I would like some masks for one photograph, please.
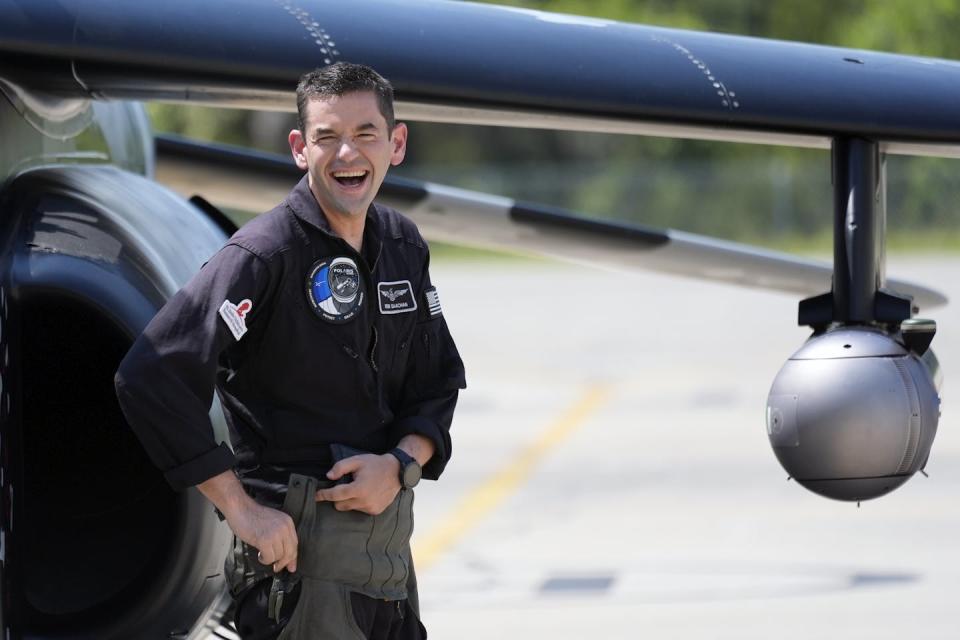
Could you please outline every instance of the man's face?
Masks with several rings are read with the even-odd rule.
[[[390,165],[397,165],[402,161],[405,153],[407,130],[404,124],[397,123],[392,132],[388,132],[385,119],[378,109],[376,97],[372,92],[356,92],[326,99],[309,99],[307,106],[303,132],[296,130],[290,132],[289,142],[297,167],[308,172],[310,187],[326,216],[364,216],[380,187]]]

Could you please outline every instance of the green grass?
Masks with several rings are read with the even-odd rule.
[[[888,232],[886,245],[888,253],[894,253],[900,255],[950,254],[960,253],[960,230],[950,230],[922,229],[920,230],[897,230]],[[748,244],[752,244],[775,250],[799,255],[824,258],[833,255],[833,241],[832,232],[825,231],[814,235],[786,235],[773,238],[756,238],[740,241]]]
[[[888,234],[887,246],[890,253],[929,254],[938,253],[949,254],[960,253],[960,231],[951,229],[946,230],[925,229],[916,231],[898,231]]]
[[[436,262],[511,262],[532,264],[550,262],[548,258],[533,256],[523,255],[486,249],[482,249],[441,242],[431,241],[430,246],[431,261]]]
[[[923,255],[960,254],[960,231],[940,231],[927,229],[915,231],[896,231],[888,233],[887,242],[887,253],[901,255]],[[824,232],[816,235],[786,235],[773,238],[755,238],[740,240],[736,242],[801,256],[830,260],[833,252],[833,242],[832,233]],[[431,253],[434,260],[455,262],[478,261],[513,261],[533,263],[550,260],[490,250],[476,249],[447,243],[431,242]]]

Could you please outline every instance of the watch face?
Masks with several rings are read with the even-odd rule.
[[[402,475],[403,479],[403,486],[406,488],[414,488],[419,482],[421,478],[422,472],[421,466],[415,461],[405,464]]]

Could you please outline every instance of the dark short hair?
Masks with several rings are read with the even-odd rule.
[[[393,105],[393,89],[391,83],[369,67],[363,65],[344,62],[338,62],[306,73],[300,79],[296,90],[298,117],[298,128],[303,131],[305,122],[307,105],[310,99],[322,99],[342,96],[349,93],[369,91],[375,94],[380,112],[386,121],[389,132],[396,126]]]

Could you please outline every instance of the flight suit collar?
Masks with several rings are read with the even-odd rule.
[[[344,240],[331,229],[330,224],[309,187],[308,174],[305,174],[301,180],[287,196],[287,202],[290,208],[297,217],[324,234],[346,244]],[[366,215],[362,247],[362,256],[372,271],[377,262],[382,248],[383,222],[375,206],[371,202]]]

